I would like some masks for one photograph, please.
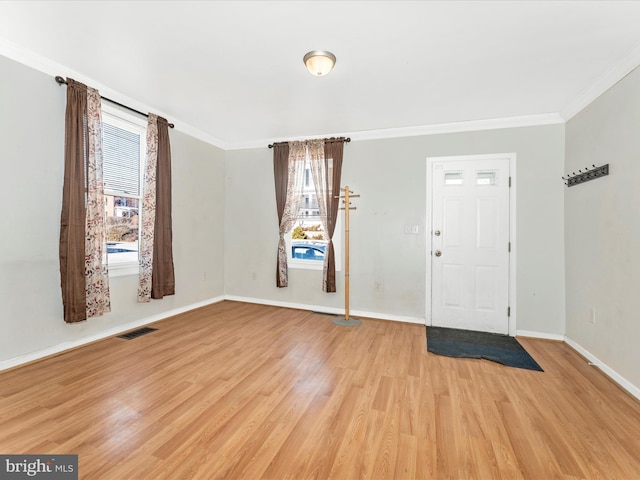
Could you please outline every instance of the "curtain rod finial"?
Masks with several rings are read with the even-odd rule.
[[[55,80],[59,85],[66,84],[67,84],[67,82],[64,78],[60,76],[56,76],[55,79]]]

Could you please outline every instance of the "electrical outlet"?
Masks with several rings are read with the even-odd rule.
[[[404,226],[404,233],[407,234],[418,234],[419,232],[419,225],[415,224],[408,224]]]
[[[382,291],[383,287],[382,284],[383,283],[379,281],[375,281],[374,284],[374,290],[377,291]]]

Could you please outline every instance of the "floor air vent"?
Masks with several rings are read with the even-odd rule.
[[[151,332],[158,330],[155,328],[148,327],[144,327],[139,329],[138,329],[118,336],[118,338],[126,339],[128,340],[133,339]]]

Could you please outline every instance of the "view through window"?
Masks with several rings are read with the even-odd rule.
[[[289,255],[289,263],[292,267],[303,266],[322,268],[328,241],[328,237],[322,224],[310,165],[308,159],[305,168],[303,189],[298,218],[291,232]],[[334,236],[334,249],[339,242],[340,233],[337,227]]]

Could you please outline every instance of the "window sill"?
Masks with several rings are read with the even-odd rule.
[[[320,270],[323,270],[323,262],[312,260],[303,260],[295,259],[297,260],[288,259],[288,267],[294,269]]]
[[[118,264],[109,264],[109,278],[124,276],[135,275],[139,275],[139,267],[138,263],[122,263]]]
[[[302,260],[298,259],[292,260],[290,257],[288,260],[288,268],[292,269],[296,269],[317,270],[322,271],[323,269],[324,262],[317,261],[311,260]],[[336,272],[341,271],[341,266],[336,264]]]

